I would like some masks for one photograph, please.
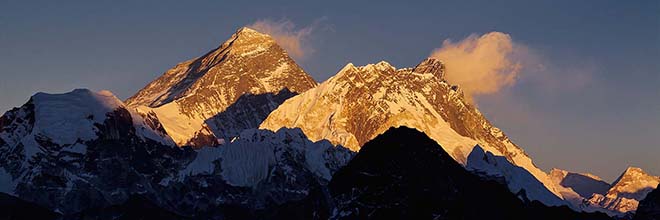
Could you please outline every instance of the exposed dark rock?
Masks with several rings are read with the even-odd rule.
[[[634,220],[660,220],[660,184],[656,189],[647,194],[645,199],[641,200],[635,214]]]

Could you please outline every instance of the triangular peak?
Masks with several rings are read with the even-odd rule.
[[[638,167],[629,166],[612,184],[612,186],[615,186],[625,182],[635,180],[646,179],[660,181],[660,177],[654,176],[647,173],[642,169]]]
[[[162,124],[166,132],[180,145],[190,144],[197,145],[189,140],[203,140],[228,139],[239,130],[258,126],[262,117],[266,117],[268,113],[282,102],[282,98],[289,94],[301,93],[315,86],[317,82],[301,68],[272,37],[247,27],[239,29],[221,45],[200,57],[181,63],[163,74],[126,101],[129,106],[142,109],[146,113],[153,112]],[[264,106],[250,107],[258,117],[247,118],[241,122],[216,121],[231,114],[225,110],[230,107],[235,110],[239,109],[236,102],[245,95],[262,96],[266,101],[257,103]],[[285,89],[287,94],[281,93]]]

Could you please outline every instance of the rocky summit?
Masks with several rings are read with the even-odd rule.
[[[223,142],[238,134],[242,129],[256,128],[267,115],[287,98],[316,86],[316,82],[296,64],[280,46],[270,36],[248,28],[241,28],[219,47],[199,57],[178,64],[150,83],[127,100],[126,104],[137,109],[144,114],[154,114],[167,132],[179,146],[187,145],[198,146],[211,145]]]
[[[615,180],[607,191],[602,193],[595,193],[588,197],[585,203],[586,207],[585,210],[594,210],[601,211],[611,214],[609,215],[622,216],[629,215],[637,210],[640,200],[644,199],[651,191],[655,189],[660,182],[660,177],[650,175],[640,168],[634,167],[629,167],[624,171],[620,177]]]

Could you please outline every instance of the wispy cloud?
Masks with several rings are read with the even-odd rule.
[[[311,25],[304,27],[298,29],[292,21],[285,19],[275,21],[268,19],[261,19],[247,26],[261,32],[268,34],[295,59],[302,60],[306,58],[309,54],[314,52],[314,49],[309,41],[310,36],[316,28],[318,22],[316,22]]]
[[[459,85],[472,101],[476,97],[501,93],[506,89],[519,85],[527,92],[542,94],[547,97],[555,96],[577,91],[586,87],[593,81],[593,76],[597,69],[593,64],[586,61],[582,58],[580,61],[563,59],[553,60],[546,57],[539,51],[517,42],[513,41],[510,35],[499,32],[491,32],[480,36],[475,33],[456,43],[446,39],[440,48],[433,50],[430,56],[444,61],[447,69],[445,77],[450,83]],[[508,96],[514,94],[509,92]]]

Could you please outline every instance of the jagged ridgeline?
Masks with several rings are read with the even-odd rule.
[[[124,102],[108,91],[94,92],[81,88],[65,94],[36,94],[24,105],[6,112],[0,119],[0,192],[0,203],[15,205],[3,210],[35,209],[34,218],[93,219],[139,218],[148,219],[355,219],[384,217],[452,219],[473,219],[484,213],[509,218],[532,218],[534,212],[563,219],[590,216],[600,220],[600,214],[587,215],[573,210],[585,210],[586,192],[597,192],[609,199],[611,192],[624,192],[643,175],[632,169],[607,191],[579,188],[561,172],[552,178],[533,164],[531,158],[464,98],[460,88],[444,80],[445,66],[440,60],[426,59],[412,68],[396,68],[386,62],[361,66],[348,64],[334,76],[319,85],[304,72],[270,36],[248,28],[241,28],[217,48],[199,57],[178,64]],[[627,201],[623,199],[595,200],[590,207]],[[8,218],[21,218],[9,211]],[[483,207],[487,200],[496,205]],[[637,202],[643,194],[634,194]],[[492,197],[477,199],[486,194]]]
[[[413,68],[396,68],[386,62],[357,67],[349,63],[335,75],[318,86],[288,100],[270,114],[260,128],[274,130],[281,127],[300,128],[312,140],[329,140],[334,144],[345,146],[355,151],[359,150],[362,145],[391,127],[406,126],[421,130],[436,141],[457,161],[468,168],[487,175],[503,177],[513,193],[523,192],[523,196],[531,200],[538,200],[548,205],[566,205],[561,192],[563,187],[553,183],[545,172],[536,167],[522,149],[511,142],[505,134],[493,125],[470,103],[465,99],[459,87],[451,85],[444,80],[445,69],[441,61],[433,59],[426,59]],[[490,154],[490,160],[483,159]]]
[[[317,85],[269,36],[243,27],[218,48],[199,58],[180,64],[124,103],[108,91],[97,92],[81,89],[62,94],[37,93],[27,103],[4,114],[0,119],[0,172],[1,190],[16,198],[56,212],[70,219],[92,215],[96,212],[107,212],[109,216],[124,209],[126,202],[147,201],[157,207],[182,216],[205,218],[226,216],[232,213],[248,213],[306,197],[310,190],[327,184],[334,172],[347,163],[354,153],[340,146],[334,146],[327,141],[311,142],[299,129],[257,130],[258,125],[274,109],[287,98]],[[203,140],[212,147],[194,150],[186,145],[201,146],[190,141]]]

